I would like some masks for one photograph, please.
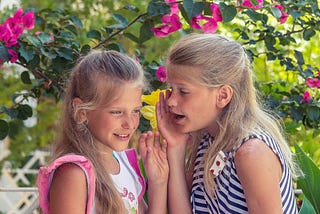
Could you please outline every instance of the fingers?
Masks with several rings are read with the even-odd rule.
[[[147,147],[146,142],[147,134],[145,133],[143,134],[141,134],[138,141],[138,145],[140,154],[143,160],[145,160],[147,153]]]

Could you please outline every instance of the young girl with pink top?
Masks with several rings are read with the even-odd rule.
[[[38,185],[40,197],[40,206],[45,213],[87,213],[105,214],[110,213],[166,213],[166,189],[168,174],[168,164],[166,160],[166,141],[160,142],[159,133],[149,132],[141,136],[140,147],[141,156],[145,166],[148,179],[148,207],[142,197],[145,191],[145,182],[139,170],[137,155],[134,149],[127,149],[129,141],[139,125],[142,91],[145,84],[143,71],[138,63],[126,55],[115,51],[93,51],[81,59],[72,72],[65,95],[61,138],[55,145],[53,152],[53,160],[48,167],[42,167],[39,172],[38,179]]]

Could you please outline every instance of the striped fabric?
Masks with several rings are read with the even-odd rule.
[[[203,178],[203,166],[201,166],[200,161],[207,149],[213,141],[213,137],[207,134],[202,139],[198,149],[195,164],[192,187],[191,201],[193,213],[201,214],[214,213],[216,214],[221,213],[248,213],[246,201],[243,190],[236,172],[234,160],[235,151],[232,151],[226,154],[228,158],[225,166],[220,175],[214,178],[215,186],[215,198],[210,198],[210,197],[204,187]],[[263,132],[262,133],[250,135],[250,136],[241,142],[244,142],[252,138],[257,138],[265,142],[280,159],[282,166],[283,172],[281,180],[279,184],[280,186],[282,202],[283,213],[288,214],[293,214],[298,213],[292,186],[292,181],[290,172],[278,144],[267,133]]]

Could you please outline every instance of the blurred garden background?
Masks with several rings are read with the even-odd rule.
[[[50,151],[50,146],[57,136],[57,131],[60,126],[59,114],[66,80],[78,57],[87,53],[92,49],[112,49],[127,53],[141,63],[150,84],[145,93],[147,95],[158,89],[166,89],[164,62],[168,49],[173,42],[184,35],[194,32],[201,33],[216,33],[226,35],[240,42],[250,55],[256,77],[255,83],[266,106],[282,119],[285,129],[287,139],[305,176],[295,181],[295,188],[302,191],[297,191],[297,201],[301,213],[320,213],[320,19],[319,0],[228,0],[224,1],[212,0],[153,0],[142,1],[128,0],[114,1],[92,0],[50,0],[42,1],[20,0],[0,0],[0,170],[0,213],[18,213],[11,210],[29,210],[24,212],[38,212],[27,208],[29,205],[19,197],[24,193],[17,195],[9,188],[26,188],[36,198],[34,190],[37,170],[44,163]],[[139,128],[141,132],[151,129],[153,102],[146,104]]]

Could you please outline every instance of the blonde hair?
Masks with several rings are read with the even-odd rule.
[[[292,154],[288,145],[282,134],[281,124],[278,119],[261,107],[258,101],[257,93],[254,86],[251,65],[245,50],[238,42],[224,36],[215,34],[189,34],[173,45],[169,52],[166,63],[169,68],[172,65],[179,65],[197,67],[200,72],[197,78],[191,80],[187,73],[177,73],[177,71],[168,69],[168,77],[173,76],[182,78],[188,81],[193,81],[209,88],[214,88],[225,84],[231,86],[233,90],[233,95],[229,104],[223,110],[217,121],[218,127],[218,131],[215,137],[215,142],[209,148],[203,158],[204,170],[204,182],[207,190],[212,190],[211,195],[214,189],[213,177],[209,169],[220,150],[225,151],[231,151],[235,149],[243,138],[246,137],[258,127],[268,131],[274,138],[279,145],[294,176],[296,175],[295,165],[292,158]],[[192,145],[191,151],[187,155],[187,169],[193,170],[196,152],[202,134],[200,129],[197,133],[193,133],[195,141]]]
[[[100,106],[106,106],[115,100],[121,92],[121,85],[124,83],[136,84],[137,87],[142,89],[145,85],[144,73],[140,65],[128,56],[115,51],[94,50],[87,55],[80,59],[78,63],[72,71],[65,94],[64,105],[63,123],[62,128],[61,139],[55,145],[53,159],[69,153],[72,153],[85,156],[91,161],[95,169],[96,177],[95,206],[97,213],[126,213],[125,208],[120,195],[113,184],[112,180],[102,163],[99,151],[94,143],[92,135],[85,125],[86,121],[81,121],[80,114],[84,111],[89,111],[97,108]],[[83,102],[75,109],[72,103],[74,98],[80,98]]]

